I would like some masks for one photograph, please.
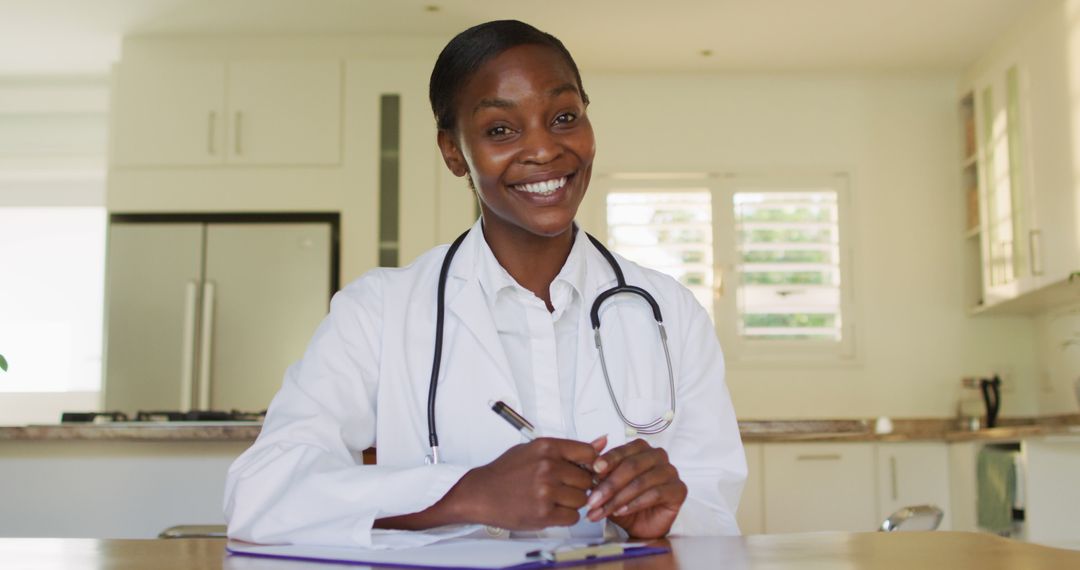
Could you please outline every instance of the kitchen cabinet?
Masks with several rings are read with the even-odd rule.
[[[945,515],[939,529],[949,531],[951,522],[951,509],[949,497],[949,460],[947,443],[905,442],[901,443],[881,443],[877,445],[877,466],[878,520],[882,521],[895,511],[908,506],[930,504],[943,509]]]
[[[748,475],[736,515],[737,521],[741,532],[745,535],[765,533],[764,515],[763,474],[763,453],[762,444],[745,444],[744,448],[748,470]]]
[[[767,533],[807,532],[832,530],[847,531],[870,531],[878,526],[876,502],[875,443],[777,443],[765,445],[763,451],[764,473],[764,526]]]
[[[334,60],[299,60],[291,61],[199,61],[139,63],[125,63],[117,66],[114,102],[112,165],[118,167],[214,166],[219,165],[250,166],[257,165],[302,166],[336,165],[341,163],[342,95],[341,62]]]

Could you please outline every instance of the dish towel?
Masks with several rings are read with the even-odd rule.
[[[980,528],[999,534],[1011,532],[1013,524],[1013,511],[1017,479],[1015,459],[1019,452],[1014,450],[985,447],[979,451],[977,459],[977,523]]]

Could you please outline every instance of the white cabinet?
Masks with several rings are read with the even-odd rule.
[[[748,475],[736,515],[737,521],[741,531],[745,535],[765,533],[764,515],[763,472],[763,455],[762,444],[745,444],[744,448],[748,470]]]
[[[877,458],[878,520],[883,520],[892,513],[904,507],[927,504],[934,505],[944,510],[945,516],[939,529],[949,531],[951,523],[951,507],[949,497],[949,459],[947,443],[910,442],[906,443],[882,443],[877,445]]]
[[[207,165],[221,163],[224,155],[225,133],[225,105],[226,65],[219,62],[176,62],[151,65],[120,65],[117,69],[113,105],[112,160],[115,165]]]
[[[767,444],[764,448],[764,501],[765,529],[767,533],[781,533],[835,530],[840,531],[870,531],[878,526],[876,502],[875,443],[799,443],[795,444]]]
[[[302,166],[335,165],[341,162],[342,96],[341,63],[335,60],[297,60],[289,61],[181,62],[130,63],[118,66],[114,104],[112,163],[118,167],[233,165],[291,165]]]

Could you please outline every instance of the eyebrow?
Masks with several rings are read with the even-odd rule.
[[[485,98],[480,100],[473,110],[473,115],[481,110],[487,108],[508,109],[516,107],[516,103],[510,100],[498,98]],[[548,98],[554,98],[568,92],[580,94],[579,89],[572,83],[566,83],[548,90]]]

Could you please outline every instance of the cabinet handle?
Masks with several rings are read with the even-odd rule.
[[[842,456],[839,454],[801,454],[796,457],[796,461],[830,461],[841,460]]]
[[[893,501],[898,501],[898,488],[897,465],[895,456],[890,456],[891,493],[891,497]]]
[[[215,286],[211,281],[205,281],[203,287],[202,312],[202,327],[201,334],[199,380],[198,385],[198,405],[200,410],[208,410],[210,405],[211,368],[212,360],[214,307],[215,297]]]
[[[208,115],[208,127],[207,150],[210,155],[215,155],[216,153],[215,145],[216,131],[216,112],[212,111]]]
[[[1041,261],[1041,230],[1030,230],[1029,235],[1029,266],[1033,276],[1043,276],[1043,269]]]
[[[197,284],[196,280],[191,280],[186,284],[185,293],[184,318],[183,325],[180,394],[180,411],[186,412],[191,410],[194,375],[195,343],[196,310],[197,294]]]
[[[242,113],[236,110],[234,118],[235,129],[234,140],[234,149],[235,155],[240,156],[242,153],[242,138],[241,134],[242,124]]]

